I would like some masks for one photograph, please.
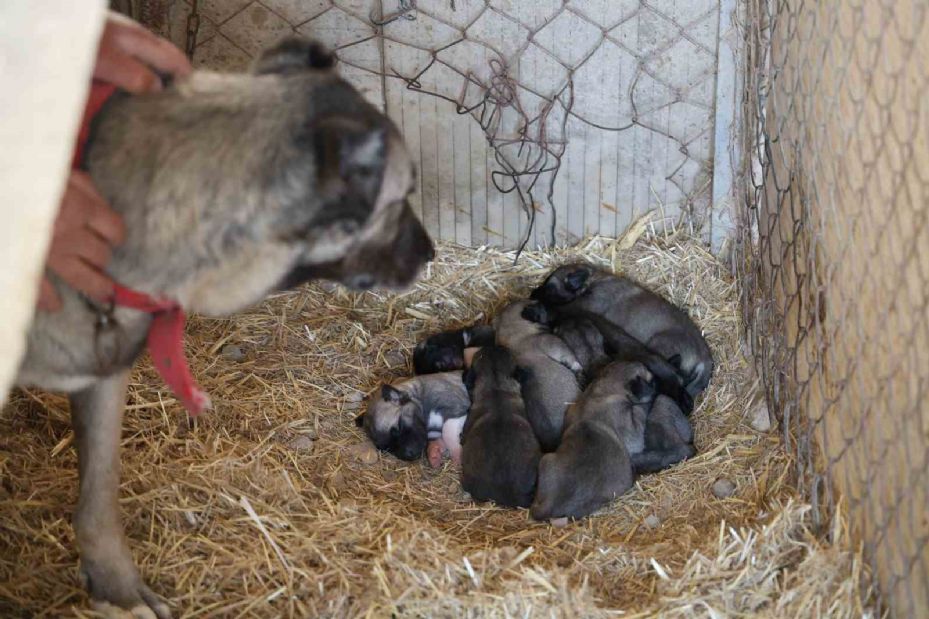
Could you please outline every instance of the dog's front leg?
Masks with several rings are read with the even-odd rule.
[[[129,370],[98,381],[88,389],[71,395],[71,412],[78,453],[80,485],[79,499],[74,518],[74,527],[80,554],[80,572],[95,608],[108,617],[134,617],[138,619],[170,619],[170,610],[143,582],[134,563],[123,531],[118,502],[120,467],[119,457],[122,421]]]

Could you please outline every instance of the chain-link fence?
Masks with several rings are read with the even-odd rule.
[[[291,31],[318,39],[337,50],[340,72],[386,110],[401,128],[419,169],[420,186],[412,201],[432,236],[468,245],[531,246],[577,241],[590,234],[618,235],[643,212],[659,207],[665,222],[699,227],[709,215],[719,0],[434,0],[201,0],[195,63],[221,69],[242,69],[260,49]],[[183,0],[153,0],[168,17],[153,24],[183,47],[190,4]]]
[[[826,524],[835,508],[845,512],[877,575],[882,603],[896,616],[929,616],[929,408],[923,405],[929,379],[929,143],[929,7],[923,0],[829,0],[814,3],[779,0],[739,1],[744,116],[735,147],[735,175],[745,189],[734,257],[742,295],[747,339],[765,385],[770,406],[781,418],[787,446],[795,452],[801,486]],[[709,235],[714,119],[719,128],[717,76],[720,8],[719,0],[435,0],[202,0],[195,62],[219,69],[242,69],[261,48],[291,31],[318,38],[337,50],[342,74],[393,115],[419,163],[421,184],[416,206],[432,235],[469,245],[571,242],[589,233],[618,234],[641,211],[658,206],[667,221],[678,220]],[[152,24],[183,46],[188,32],[189,1],[151,0],[165,17]]]
[[[844,510],[877,575],[883,604],[896,617],[929,617],[929,405],[929,224],[929,5],[922,1],[884,0],[801,2],[750,0],[743,6],[747,65],[744,103],[748,129],[742,137],[746,191],[737,263],[749,341],[773,407],[781,415],[788,445],[795,451],[801,484],[825,517],[833,509]]]

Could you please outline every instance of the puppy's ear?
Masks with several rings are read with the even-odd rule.
[[[387,151],[387,133],[385,127],[370,127],[350,118],[339,116],[330,116],[319,121],[312,129],[312,142],[315,148],[318,175],[322,187],[338,186],[354,201],[362,200],[369,212],[373,207],[379,193],[386,165]]]
[[[630,391],[637,400],[643,402],[648,401],[654,398],[657,392],[657,388],[654,379],[648,380],[640,376],[638,376],[629,382],[629,387]]]
[[[577,292],[582,289],[582,288],[587,281],[590,275],[590,271],[586,268],[581,267],[572,271],[566,275],[564,284],[567,291],[573,292]]]
[[[408,394],[388,384],[382,386],[381,392],[382,398],[385,401],[397,404],[403,405],[409,402],[410,398]]]
[[[356,427],[363,427],[364,423],[365,413],[362,413],[359,415],[354,419]]]
[[[335,56],[321,43],[294,36],[290,36],[283,39],[263,52],[256,61],[253,67],[253,72],[258,75],[267,74],[284,74],[300,72],[312,69],[331,69],[335,63]]]
[[[540,302],[534,302],[526,305],[520,314],[522,318],[531,322],[546,325],[549,323],[549,313],[545,305]]]

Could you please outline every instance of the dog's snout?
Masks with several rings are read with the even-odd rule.
[[[399,458],[405,461],[412,461],[418,459],[422,454],[422,450],[412,445],[403,445],[396,450],[395,455]]]

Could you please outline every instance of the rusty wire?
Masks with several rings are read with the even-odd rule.
[[[531,11],[533,23],[517,16],[519,4],[487,0],[425,2],[412,0],[384,0],[365,3],[349,0],[326,0],[312,3],[314,15],[302,21],[292,18],[287,23],[296,32],[326,35],[313,26],[334,13],[356,25],[367,24],[367,33],[338,44],[335,51],[341,65],[377,78],[381,83],[385,107],[388,81],[399,80],[410,90],[446,101],[458,114],[470,116],[479,126],[493,154],[494,168],[488,173],[496,191],[515,194],[527,223],[522,233],[521,249],[532,239],[538,213],[551,216],[546,233],[536,235],[540,244],[556,243],[555,186],[568,142],[569,120],[603,133],[625,132],[637,128],[668,140],[679,155],[664,163],[663,178],[681,197],[680,218],[691,228],[699,228],[708,216],[709,188],[704,176],[683,178],[694,168],[708,175],[711,165],[705,141],[711,133],[711,122],[695,133],[665,128],[650,118],[682,102],[713,115],[701,89],[713,80],[712,68],[700,71],[688,85],[675,84],[659,67],[676,45],[686,44],[707,59],[715,58],[716,49],[691,33],[696,23],[716,27],[717,3],[707,0],[680,22],[658,1],[627,2],[609,18],[590,3],[547,2]],[[623,122],[605,123],[576,107],[575,74],[605,45],[634,62],[634,74],[623,77],[616,118]],[[536,35],[558,19],[569,19],[592,35],[586,54],[569,62],[558,58]],[[220,22],[210,19],[217,3],[200,7],[203,24],[198,47],[248,7],[261,6],[278,19],[287,20],[280,8],[288,3],[281,0],[229,1],[232,12],[223,12]],[[644,15],[660,32],[650,51],[635,50],[617,34],[619,27],[634,23]],[[557,73],[546,83],[520,81],[520,63],[531,45]],[[386,44],[402,45],[429,56],[413,73],[391,65],[383,50]],[[519,31],[519,41],[493,40],[474,31],[483,17]],[[456,33],[452,40],[433,46],[409,40],[409,27],[427,32],[430,27],[451,29]],[[181,0],[169,0],[169,12],[179,13],[178,25],[161,28],[181,45],[186,43],[183,22],[191,9]],[[352,60],[351,49],[373,41],[380,45],[381,65],[378,69]],[[452,62],[446,55],[462,44],[481,50],[487,61]],[[428,86],[439,71],[446,80],[460,79],[457,90],[438,90]],[[256,51],[236,45],[251,57]],[[648,89],[643,90],[642,77],[648,76]],[[459,17],[467,12],[467,24]],[[398,29],[408,29],[404,38]]]

